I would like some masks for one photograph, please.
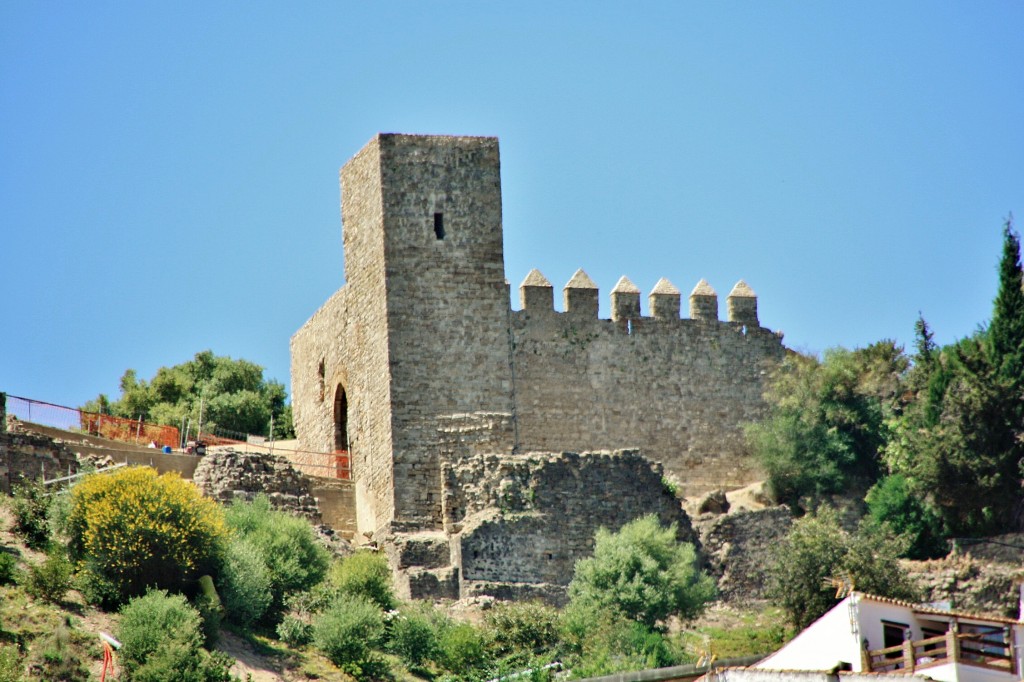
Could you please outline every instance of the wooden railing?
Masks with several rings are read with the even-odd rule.
[[[1005,635],[998,641],[992,635],[1003,635],[1003,629],[994,629],[986,633],[959,633],[951,631],[943,635],[916,641],[906,641],[900,645],[864,652],[864,669],[870,672],[913,672],[917,669],[949,663],[963,663],[1016,674],[1016,663],[1012,645]]]

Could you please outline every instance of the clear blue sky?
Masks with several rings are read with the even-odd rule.
[[[1013,210],[1024,223],[1024,6],[1019,0],[972,2],[274,2],[5,2],[0,3],[0,231],[0,391],[74,406],[102,392],[116,396],[119,376],[130,366],[143,378],[206,349],[265,365],[268,376],[289,384],[289,336],[343,283],[338,168],[378,131],[494,135],[501,143],[507,276],[515,287],[536,266],[560,289],[579,266],[599,284],[605,315],[609,289],[625,273],[646,293],[664,275],[686,293],[704,277],[724,296],[741,277],[758,293],[762,325],[783,330],[789,347],[812,352],[894,338],[906,344],[921,310],[943,343],[967,335],[991,315],[1003,218]]]

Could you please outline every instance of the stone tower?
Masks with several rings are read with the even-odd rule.
[[[438,416],[475,412],[509,413],[512,409],[509,335],[509,293],[504,271],[499,156],[497,138],[379,134],[341,170],[343,235],[346,284],[292,338],[293,401],[296,425],[306,448],[349,452],[356,486],[359,531],[431,529],[441,524],[438,448]],[[333,433],[321,425],[333,423]]]

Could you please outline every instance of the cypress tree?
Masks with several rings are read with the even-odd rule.
[[[999,266],[999,290],[995,300],[993,316],[988,332],[988,352],[990,360],[1000,379],[1005,380],[1016,395],[1024,386],[1024,271],[1021,264],[1019,236],[1013,231],[1011,216],[1004,225],[1003,253]]]

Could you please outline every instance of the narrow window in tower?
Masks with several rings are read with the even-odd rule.
[[[444,239],[445,235],[443,217],[443,213],[437,212],[433,214],[434,220],[434,231],[437,239],[440,240]]]

